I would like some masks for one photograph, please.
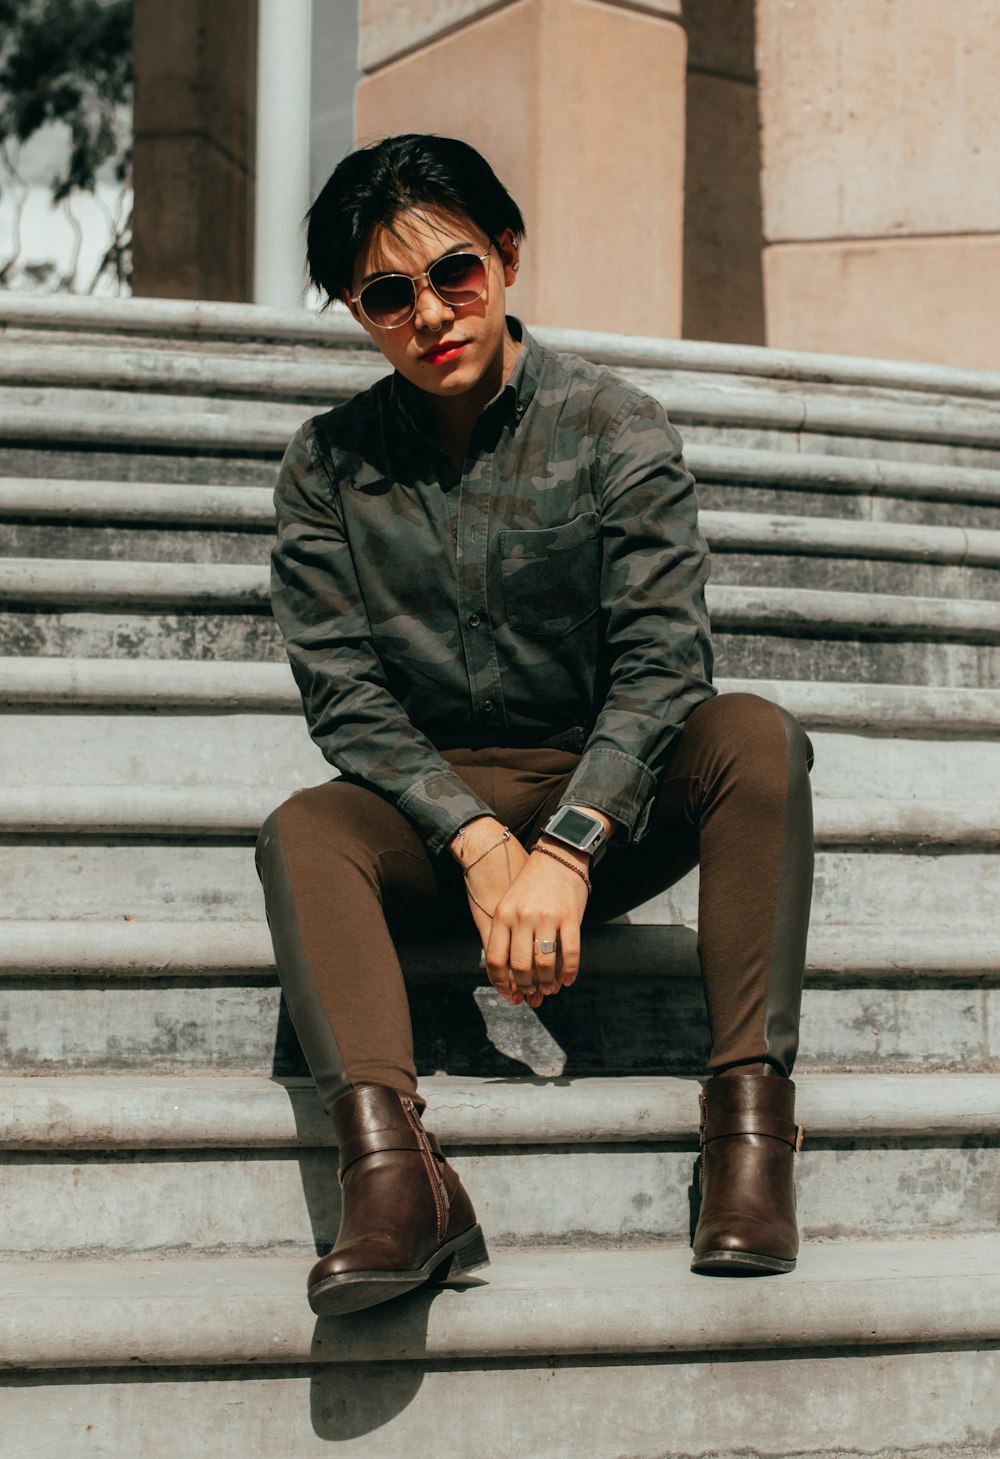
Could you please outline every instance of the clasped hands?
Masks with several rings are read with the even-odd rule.
[[[465,876],[471,914],[484,947],[487,973],[491,984],[508,1002],[538,1007],[543,998],[572,985],[578,975],[580,963],[580,929],[588,897],[589,857],[557,842],[550,844],[561,860],[537,850],[529,855],[520,842],[495,819],[486,815],[470,822],[449,846]],[[554,944],[555,951],[541,950],[548,944]]]

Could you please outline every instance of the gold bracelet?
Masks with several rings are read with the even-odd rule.
[[[586,873],[572,862],[546,846],[536,842],[531,851],[547,855],[580,877],[587,889],[588,893],[592,891],[592,884]]]

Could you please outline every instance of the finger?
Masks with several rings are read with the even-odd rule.
[[[559,985],[557,970],[558,952],[558,937],[554,928],[549,929],[541,928],[536,930],[533,942],[533,953],[535,980],[540,990],[547,994],[555,991]]]
[[[564,926],[560,933],[560,979],[562,986],[571,987],[579,974],[581,943],[579,927],[573,926]]]
[[[492,930],[492,920],[470,902],[470,911],[482,944],[484,956],[484,963],[489,981],[497,993],[509,1001],[522,1001],[508,972],[506,976],[493,974],[486,960],[488,945]]]
[[[509,930],[503,922],[494,917],[486,947],[486,962],[487,976],[495,989],[513,1002],[521,1002],[521,994],[511,973],[509,962],[510,936]]]
[[[520,991],[525,994],[536,991],[536,983],[531,928],[519,924],[513,929],[510,939],[509,966],[516,984]]]

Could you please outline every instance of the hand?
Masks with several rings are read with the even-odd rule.
[[[496,906],[486,947],[486,964],[491,983],[501,991],[512,983],[519,995],[511,1001],[525,999],[531,1007],[539,1007],[543,997],[552,995],[576,981],[580,959],[580,928],[588,897],[587,883],[572,867],[577,865],[586,874],[588,858],[561,846],[557,852],[564,862],[536,850],[526,861]],[[545,941],[555,942],[556,952],[540,953],[536,945]]]
[[[465,881],[470,910],[485,952],[491,935],[493,923],[492,913],[527,861],[527,853],[519,841],[509,831],[504,841],[505,827],[494,818],[483,816],[467,824],[462,835],[455,837],[450,844],[451,852],[462,869],[470,868]],[[491,982],[499,994],[513,1004],[520,1004],[524,999],[509,968],[489,974]]]

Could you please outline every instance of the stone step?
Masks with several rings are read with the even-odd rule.
[[[279,992],[259,895],[242,922],[73,921],[0,922],[0,1042],[8,1070],[23,1074],[78,1071],[305,1075],[307,1071]],[[686,926],[615,925],[590,929],[584,943],[584,972],[572,991],[534,1010],[509,1007],[488,988],[475,938],[401,947],[413,1015],[416,1056],[420,1071],[498,1077],[699,1072],[710,1044],[693,930]],[[816,920],[808,940],[801,1068],[1000,1071],[1000,933],[994,904],[971,931],[921,926],[839,926]],[[49,906],[64,914],[68,899],[59,893]],[[822,917],[822,859],[816,913]],[[95,897],[84,915],[102,915]],[[107,899],[120,907],[120,886]]]
[[[157,484],[150,487],[148,506],[134,484],[16,480],[0,479],[0,550],[22,560],[68,559],[129,560],[188,563],[266,564],[273,537],[272,493],[266,488]],[[996,597],[1000,592],[1000,530],[739,511],[704,510],[700,522],[714,555],[713,575],[715,582],[747,584],[774,580],[786,585],[952,597]]]
[[[250,835],[206,840],[177,834],[148,840],[148,835],[66,835],[65,831],[47,836],[11,835],[0,842],[0,882],[5,888],[5,914],[13,920],[115,920],[125,915],[154,920],[201,921],[262,920],[261,892],[255,876]],[[1000,904],[1000,857],[987,846],[960,850],[920,846],[916,826],[912,849],[837,847],[817,851],[812,917],[817,925],[841,925],[954,928],[957,908],[964,926],[994,926]],[[649,925],[694,924],[697,913],[697,873],[692,873],[629,917]]]
[[[142,338],[145,349],[175,348],[180,340],[192,342],[202,351],[231,352],[233,344],[271,356],[278,352],[351,347],[375,353],[375,347],[346,309],[337,304],[322,312],[210,301],[142,299],[114,299],[6,293],[0,297],[0,317],[8,342],[52,341],[119,345],[115,336]],[[994,400],[1000,390],[1000,372],[944,365],[715,342],[694,341],[543,327],[534,332],[550,348],[579,353],[600,364],[725,376],[758,376],[770,379],[867,388]]]
[[[301,715],[300,697],[287,664],[135,659],[131,660],[0,657],[0,705],[51,708],[181,711],[193,709],[204,715],[258,712]],[[889,734],[994,736],[1000,729],[1000,689],[990,689],[759,679],[722,678],[716,680],[720,692],[756,692],[788,707],[811,729],[864,730]]]
[[[105,1454],[175,1459],[180,1429],[190,1459],[246,1455],[269,1459],[328,1454],[403,1459],[432,1453],[445,1459],[512,1454],[543,1459],[689,1459],[754,1450],[793,1459],[868,1459],[876,1452],[922,1459],[987,1453],[1000,1420],[995,1342],[1000,1334],[1000,1273],[996,1240],[975,1238],[813,1245],[788,1277],[755,1283],[709,1281],[692,1275],[683,1246],[658,1245],[642,1251],[500,1251],[473,1289],[425,1292],[368,1313],[316,1323],[304,1300],[302,1258],[5,1264],[0,1281],[7,1297],[0,1326],[0,1360],[5,1368],[5,1429],[20,1445],[44,1436],[46,1459],[78,1459],[89,1422]]]
[[[255,840],[261,824],[285,791],[273,783],[261,786],[235,787],[134,784],[0,785],[0,836],[98,836],[185,837],[196,841],[217,838]],[[966,802],[879,798],[829,797],[815,798],[816,845],[823,849],[842,847],[883,849],[996,848],[1000,841],[995,798],[970,799]]]
[[[146,405],[163,399],[233,397],[266,409],[274,402],[328,403],[363,390],[388,371],[379,355],[350,345],[316,350],[295,360],[265,354],[252,356],[172,346],[153,351],[123,339],[95,346],[82,339],[67,345],[49,337],[31,343],[8,338],[0,371],[0,388],[13,404],[65,405],[91,394],[103,396],[105,411],[136,396]],[[914,441],[938,439],[996,446],[1000,441],[1000,416],[994,395],[955,395],[911,389],[903,391],[832,381],[783,380],[761,374],[726,377],[718,372],[665,368],[641,358],[617,362],[616,372],[665,402],[679,425],[689,420],[772,426],[780,429],[894,437]],[[66,424],[53,412],[53,432],[58,436]]]
[[[885,459],[869,454],[834,455],[774,449],[752,442],[734,447],[689,438],[684,456],[699,482],[699,497],[705,507],[884,520],[925,520],[951,527],[958,516],[966,527],[1000,525],[1000,470],[940,463]],[[1,496],[3,518],[84,522],[114,521],[120,528],[136,522],[146,525],[174,523],[270,527],[274,443],[253,473],[244,461],[236,473],[226,471],[226,457],[206,461],[204,479],[181,480],[138,474],[143,459],[117,458],[118,472],[108,481],[93,476],[103,457],[93,451],[79,459],[89,469],[81,481],[64,481],[35,470],[29,477],[6,477]],[[164,468],[176,463],[171,456],[158,457]],[[233,493],[231,500],[219,496],[224,491]]]
[[[0,599],[0,646],[9,654],[98,657],[137,656],[275,660],[284,655],[278,631],[270,616],[265,569],[231,564],[157,564],[154,570],[142,563],[8,559]],[[784,588],[709,585],[708,600],[713,619],[719,673],[744,677],[784,677],[946,682],[961,687],[994,686],[1000,673],[1000,604],[987,600],[965,600]]]
[[[1,1080],[0,1163],[5,1194],[0,1214],[0,1260],[321,1250],[335,1239],[340,1207],[332,1133],[311,1085],[287,1088],[264,1078],[63,1077]],[[436,1078],[425,1080],[429,1125],[456,1160],[490,1241],[500,1247],[688,1240],[697,1180],[698,1083],[680,1079],[572,1079],[553,1085]],[[994,1232],[1000,1159],[1000,1075],[811,1075],[800,1078],[796,1115],[808,1132],[797,1170],[800,1228],[805,1239],[876,1239]]]
[[[19,920],[0,919],[0,979],[49,974],[109,978],[165,977],[188,978],[204,974],[214,978],[273,972],[273,956],[267,928],[262,922]],[[807,977],[836,987],[840,982],[889,982],[925,978],[929,981],[967,980],[989,974],[1000,978],[1000,944],[991,926],[969,926],[958,940],[950,929],[825,924],[812,928],[807,951]],[[596,977],[697,977],[698,965],[693,935],[687,928],[619,923],[589,930],[588,969]],[[482,962],[475,941],[441,942],[426,948],[413,943],[406,951],[407,973],[417,978],[479,977]]]
[[[698,480],[698,497],[705,509],[758,510],[794,514],[921,522],[995,529],[1000,528],[1000,456],[970,447],[936,446],[908,447],[906,442],[800,438],[779,432],[691,425],[684,429],[685,458]],[[53,445],[43,438],[4,444],[0,434],[0,475],[8,479],[128,482],[138,488],[195,485],[273,490],[277,466],[288,437],[274,431],[256,455],[246,434],[225,444],[214,431],[197,447],[171,452],[159,437],[145,444],[91,441]]]
[[[0,1151],[45,1153],[153,1151],[337,1149],[332,1126],[320,1105],[311,1082],[228,1076],[162,1077],[158,1076],[0,1078]],[[573,1078],[557,1083],[526,1080],[503,1082],[436,1075],[425,1079],[420,1088],[427,1101],[426,1123],[449,1149],[571,1148],[580,1150],[677,1144],[697,1149],[699,1081],[679,1078]],[[1000,1138],[1000,1079],[984,1074],[910,1075],[854,1072],[846,1075],[797,1074],[797,1119],[807,1130],[802,1164],[817,1147],[891,1140],[936,1142]]]
[[[947,621],[948,608],[971,609],[962,625],[977,642],[947,641],[947,623],[919,611],[932,638],[923,639],[924,626],[898,622],[906,614],[897,608],[887,615],[893,638],[879,638],[867,613],[867,625],[874,636],[864,636],[865,622],[835,625],[828,634],[819,623],[800,626],[796,633],[756,626],[745,632],[727,632],[719,627],[714,631],[715,671],[725,678],[780,678],[884,684],[949,684],[957,689],[993,689],[1000,680],[1000,649],[990,639],[990,620],[997,611],[997,604],[964,604],[945,598],[894,599],[882,594],[882,604],[941,604]],[[4,655],[57,658],[102,658],[209,659],[214,662],[278,664],[286,659],[277,626],[261,607],[249,613],[142,613],[99,611],[4,611],[0,609],[0,648]],[[778,588],[719,588],[717,592],[755,593],[764,618]],[[816,594],[813,598],[864,598],[864,594]],[[933,642],[940,634],[946,642]]]
[[[78,531],[81,524],[107,528],[109,542],[113,531],[125,527],[239,533],[255,563],[260,546],[257,535],[270,541],[274,530],[273,492],[261,486],[201,486],[191,483],[132,483],[128,481],[66,481],[4,477],[0,482],[0,519],[63,525]],[[707,511],[701,513],[701,524],[713,552],[801,553],[805,556],[858,557],[993,568],[1000,565],[1000,532],[971,528],[809,516],[752,511]],[[952,489],[952,505],[959,506],[959,493]]]
[[[82,609],[119,608],[136,612],[170,609],[183,612],[270,612],[268,576],[265,563],[189,563],[5,557],[0,602],[9,608]],[[1000,629],[1000,603],[977,600],[963,602],[875,593],[827,592],[799,589],[708,584],[709,608],[721,631],[742,632],[776,630],[795,635],[878,638],[911,638],[992,644]],[[1000,566],[999,534],[985,533],[996,561]],[[889,533],[941,533],[944,529],[888,528]],[[837,535],[841,537],[858,524],[844,524]]]
[[[47,712],[9,709],[2,718],[8,786],[98,785],[108,787],[148,783],[225,788],[265,786],[276,803],[292,790],[328,780],[334,773],[311,740],[296,702],[292,713],[212,713],[88,710]],[[811,778],[814,795],[835,797],[848,788],[854,797],[904,800],[932,795],[935,800],[966,802],[982,798],[981,788],[1000,783],[1000,724],[991,735],[956,723],[939,732],[873,731],[866,728],[818,729],[805,720],[816,756]]]

